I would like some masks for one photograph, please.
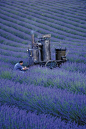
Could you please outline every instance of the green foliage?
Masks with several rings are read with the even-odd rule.
[[[9,79],[9,80],[12,79],[12,74],[8,71],[2,71],[0,75],[0,78]]]
[[[27,46],[28,42],[26,41],[22,41],[22,44],[26,44]]]

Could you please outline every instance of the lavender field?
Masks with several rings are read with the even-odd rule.
[[[0,0],[0,129],[86,129],[86,0],[14,0]],[[21,60],[24,60],[24,65],[28,66],[28,56],[27,49],[31,42],[31,33],[32,29],[35,33],[35,40],[37,41],[38,35],[45,34],[51,34],[51,41],[50,39],[51,47],[51,56],[52,60],[55,60],[55,48],[60,48],[58,47],[65,48],[66,46],[68,52],[67,57],[68,61],[59,67],[52,69],[46,67],[36,66],[31,66],[28,71],[24,73],[18,72],[13,70],[15,64]]]

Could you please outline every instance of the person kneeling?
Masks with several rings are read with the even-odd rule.
[[[23,67],[22,64],[23,66],[23,61],[19,61],[19,63],[16,63],[14,67],[14,70],[23,71],[25,71],[29,69],[30,68],[25,67],[27,66]]]

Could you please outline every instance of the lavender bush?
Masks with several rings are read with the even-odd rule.
[[[56,89],[40,87],[40,86],[35,87],[34,85],[29,86],[24,84],[20,85],[19,83],[13,83],[12,81],[6,80],[1,79],[0,87],[1,95],[0,93],[1,102],[2,104],[6,103],[11,105],[15,105],[19,107],[21,109],[27,109],[25,110],[34,112],[33,111],[37,112],[37,114],[43,113],[48,114],[50,114],[54,116],[60,117],[64,120],[69,121],[74,121],[78,123],[79,124],[85,124],[86,122],[86,96],[84,95],[75,94],[68,92],[65,90]],[[83,97],[83,101],[82,99]]]
[[[66,67],[62,68],[62,70],[58,68],[54,69],[51,72],[51,70],[47,68],[43,68],[35,66],[35,67],[30,68],[29,71],[26,71],[24,77],[20,72],[18,73],[15,71],[13,71],[10,69],[9,68],[7,69],[2,70],[1,68],[1,73],[0,78],[8,78],[8,77],[13,80],[11,81],[17,82],[17,81],[21,83],[32,84],[36,85],[36,86],[38,85],[46,87],[58,88],[63,89],[67,89],[67,90],[75,93],[86,94],[86,86],[85,88],[86,80],[86,75],[85,75],[82,73],[77,72],[73,73],[73,72],[69,70],[70,71],[63,70],[67,68]],[[18,79],[16,76],[18,75]],[[12,67],[14,66],[11,66],[12,69],[13,69]]]
[[[77,124],[73,123],[70,122],[66,123],[63,121],[62,123],[61,119],[56,118],[52,117],[49,115],[42,114],[40,115],[36,115],[34,111],[34,113],[28,112],[27,114],[26,110],[22,110],[21,108],[21,110],[14,106],[10,106],[5,104],[6,105],[1,106],[0,111],[0,121],[3,123],[0,123],[0,127],[2,128],[11,129],[21,128],[22,129],[58,129],[56,128],[62,129],[66,128],[67,129],[85,129],[86,127],[84,126],[78,126]]]
[[[63,33],[63,31],[65,31],[65,32],[68,31],[68,33],[70,33],[70,31],[68,30],[68,27],[67,30],[65,30],[62,28],[62,30],[64,30],[62,31],[61,34]],[[61,29],[61,26],[59,26],[59,28],[56,29],[59,29],[58,34]],[[75,34],[75,31],[73,32],[73,30],[71,31],[71,33],[74,33]],[[57,27],[57,24],[55,25],[55,29]],[[85,36],[84,34],[82,35],[82,33],[80,35],[82,35],[83,36],[84,35]],[[19,11],[19,8],[18,8],[18,11]],[[24,10],[22,14],[24,13]],[[27,13],[25,12],[26,15]],[[20,5],[19,7],[21,7]],[[38,24],[36,26],[38,26]],[[50,27],[48,29],[50,29]],[[39,13],[39,12],[36,12]],[[49,13],[48,13],[49,16]],[[22,16],[22,15],[19,15]],[[41,26],[42,29],[42,26]],[[72,38],[74,35],[73,35]],[[76,35],[75,38],[76,38]],[[67,35],[68,36],[68,34]],[[11,5],[12,6],[12,5]],[[18,5],[17,6],[18,6]],[[14,7],[14,6],[13,6]],[[20,13],[21,14],[21,13]],[[61,18],[60,18],[61,19]],[[39,21],[38,21],[39,22]],[[74,22],[73,22],[74,23]],[[40,25],[40,24],[39,24]],[[53,26],[54,27],[54,26]],[[78,32],[77,32],[78,33]],[[78,37],[77,37],[78,38]],[[82,38],[81,39],[82,39]]]

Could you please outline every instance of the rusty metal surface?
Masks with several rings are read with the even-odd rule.
[[[41,60],[43,61],[47,61],[51,59],[50,44],[50,40],[48,39],[44,39],[43,41],[43,38],[40,42],[42,43],[41,52],[40,50],[41,54]]]
[[[38,62],[39,60],[39,50],[37,49],[33,49],[32,53],[33,51],[33,58],[34,62]]]
[[[28,49],[29,59],[29,60],[33,60],[33,62],[38,62],[39,60],[39,49]]]
[[[66,49],[55,49],[56,59],[57,60],[61,60],[63,56],[64,58],[66,54]]]

